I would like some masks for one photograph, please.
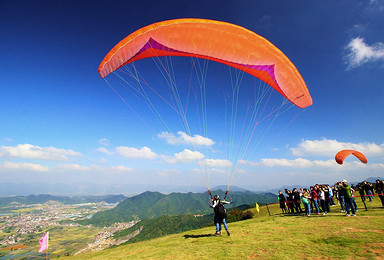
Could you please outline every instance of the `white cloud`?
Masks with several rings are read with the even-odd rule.
[[[193,151],[186,149],[182,150],[184,151],[174,154],[174,156],[172,157],[166,156],[162,156],[162,159],[169,163],[173,164],[180,163],[189,163],[203,159],[205,157],[204,154],[201,153],[197,151]]]
[[[101,147],[97,148],[97,151],[105,154],[108,155],[112,154],[112,152],[111,152],[107,149],[104,147]]]
[[[165,171],[157,171],[157,175],[164,177],[166,177],[170,176],[169,172]]]
[[[110,141],[108,140],[110,139],[105,138],[101,138],[103,139],[98,140],[98,143],[101,145],[105,146],[109,146]]]
[[[263,159],[258,162],[240,161],[248,166],[254,167],[275,168],[287,168],[299,170],[299,169],[303,170],[304,169],[309,172],[312,171],[322,172],[325,170],[333,172],[341,171],[344,172],[348,172],[366,170],[384,170],[384,164],[369,164],[367,165],[357,161],[348,162],[348,164],[338,165],[333,159],[327,160],[311,160],[300,158],[291,160],[285,159]],[[301,175],[303,173],[300,171]]]
[[[384,1],[382,0],[369,0],[369,4],[368,8],[371,12],[372,11],[380,12],[384,10]]]
[[[132,172],[133,170],[132,168],[125,166],[122,165],[107,167],[96,165],[85,166],[77,164],[59,164],[61,165],[57,165],[55,169],[51,169],[53,170],[61,172],[75,171],[76,172],[80,171],[83,172],[111,172],[109,171],[118,172]]]
[[[269,167],[287,167],[304,168],[312,166],[312,162],[306,159],[298,158],[293,160],[283,159],[262,159],[261,162],[258,162],[254,165],[258,166]]]
[[[224,174],[228,173],[227,170],[223,169],[212,168],[210,169],[205,173],[214,174]]]
[[[57,169],[61,171],[89,171],[90,169],[90,167],[84,166],[77,164],[60,164],[62,165],[57,165]]]
[[[163,132],[157,135],[161,139],[165,139],[167,143],[173,145],[178,145],[207,146],[211,146],[215,144],[215,142],[211,139],[198,135],[190,136],[185,133],[181,131],[177,132],[178,136],[176,136],[172,133],[167,132]]]
[[[108,161],[104,158],[101,158],[98,162],[102,164],[106,163]]]
[[[70,157],[78,157],[82,156],[81,153],[70,150],[60,149],[53,147],[44,147],[36,146],[29,144],[20,144],[14,147],[10,146],[0,146],[0,157],[7,158],[19,158],[38,159],[45,160],[64,161],[68,161]]]
[[[290,149],[293,155],[298,156],[306,156],[304,157],[313,156],[324,156],[333,158],[338,151],[348,149],[355,150],[359,151],[363,153],[367,156],[377,156],[384,155],[384,144],[379,145],[374,143],[356,143],[340,142],[336,140],[323,139],[321,140],[304,140],[300,143],[299,143],[297,147]]]
[[[154,153],[151,149],[147,147],[143,147],[139,149],[131,147],[119,146],[121,147],[116,147],[116,150],[118,154],[124,157],[129,158],[151,159],[155,159],[157,157],[158,157],[156,153]]]
[[[299,158],[297,158],[292,160],[282,159],[264,159],[262,160],[262,164],[263,166],[272,167],[280,167],[301,168],[311,168],[315,167],[322,168],[328,168],[337,167],[337,166],[334,160],[332,159],[324,161],[322,160],[317,160],[311,161],[307,159]]]
[[[226,168],[233,166],[232,162],[228,161],[229,160],[217,159],[205,159],[204,162],[205,165],[209,167],[213,167]]]
[[[367,30],[367,25],[365,24],[356,24],[354,25],[353,26],[352,31],[356,33],[362,34],[363,33]]]
[[[358,37],[351,40],[348,44],[345,49],[347,50],[347,54],[345,58],[348,69],[351,69],[362,65],[369,62],[384,61],[384,43],[380,42],[374,44],[370,46],[365,43],[363,38]]]
[[[376,164],[369,164],[368,167],[369,168],[373,170],[379,170],[384,171],[384,164],[380,163]]]
[[[47,172],[50,170],[49,167],[43,166],[39,164],[27,163],[18,163],[6,161],[2,164],[0,164],[0,169],[7,170],[19,170],[35,172]]]
[[[121,165],[118,166],[112,167],[111,166],[111,170],[112,170],[120,172],[132,172],[133,170],[132,168]]]
[[[159,176],[165,177],[170,176],[172,176],[179,175],[180,173],[180,171],[176,170],[172,169],[174,170],[166,169],[168,170],[160,170],[155,173]]]

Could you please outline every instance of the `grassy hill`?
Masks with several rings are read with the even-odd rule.
[[[217,259],[221,258],[236,259],[258,258],[265,259],[289,259],[293,258],[304,259],[351,259],[355,258],[374,259],[381,259],[384,252],[384,209],[380,207],[377,199],[371,206],[368,211],[360,210],[357,217],[347,217],[339,211],[339,206],[332,207],[331,213],[325,216],[321,215],[306,217],[302,215],[280,215],[278,205],[268,207],[273,216],[269,216],[266,207],[260,207],[259,213],[254,209],[255,218],[248,220],[230,223],[231,236],[224,235],[220,237],[213,236],[214,226],[171,235],[151,240],[121,246],[97,252],[82,254],[69,259],[187,259]]]
[[[209,206],[209,198],[207,193],[172,193],[167,195],[157,192],[148,192],[126,199],[118,204],[115,208],[97,213],[89,220],[80,221],[81,224],[91,224],[100,226],[105,225],[110,225],[117,222],[129,221],[136,218],[142,219],[148,219],[165,215],[201,214],[207,214],[212,213],[212,209]],[[246,191],[248,192],[235,192],[231,193],[234,203],[226,208],[233,208],[245,204],[253,204],[257,202],[261,205],[276,201],[276,195],[270,193],[260,194]],[[212,194],[217,194],[224,195],[224,191],[212,191]]]

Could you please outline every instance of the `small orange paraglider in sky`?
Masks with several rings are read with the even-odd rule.
[[[335,159],[338,164],[343,164],[345,158],[349,156],[351,154],[358,158],[361,162],[365,164],[368,162],[366,156],[362,153],[358,151],[354,150],[341,150],[335,155]]]

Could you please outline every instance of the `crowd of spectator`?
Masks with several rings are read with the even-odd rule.
[[[285,189],[283,193],[280,189],[278,197],[282,213],[286,214],[305,213],[305,215],[309,217],[312,212],[317,215],[321,214],[326,215],[330,212],[330,208],[339,204],[341,208],[340,211],[348,216],[355,216],[358,211],[357,205],[354,197],[360,197],[365,204],[366,201],[371,202],[375,195],[379,197],[384,208],[384,181],[378,179],[374,184],[365,181],[357,184],[356,186],[347,184],[349,183],[345,180],[338,182],[331,186],[327,184],[317,184],[308,188],[300,188],[299,191],[296,187],[292,190]],[[301,204],[303,203],[304,209],[302,209]]]

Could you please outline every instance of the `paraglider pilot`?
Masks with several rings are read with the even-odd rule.
[[[215,195],[212,200],[210,205],[214,210],[215,215],[214,216],[214,222],[216,226],[216,230],[215,235],[222,235],[221,224],[223,224],[228,236],[230,236],[230,233],[225,219],[227,214],[226,215],[226,210],[224,206],[224,204],[231,204],[233,203],[232,198],[230,202],[224,200],[222,201],[219,196],[220,195]],[[211,195],[209,191],[210,196],[211,198]],[[227,194],[228,190],[226,193]]]

